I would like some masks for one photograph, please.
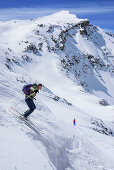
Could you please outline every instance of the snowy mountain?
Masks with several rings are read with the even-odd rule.
[[[114,159],[114,91],[114,40],[113,34],[106,33],[100,28],[91,24],[88,19],[78,19],[75,15],[71,14],[67,11],[61,11],[52,15],[32,20],[15,20],[4,22],[0,22],[0,140],[0,169],[5,170],[32,170],[36,169],[41,170],[97,170],[114,170],[114,165],[113,161]],[[10,106],[15,106],[15,109],[22,113],[28,109],[24,101],[19,103],[24,97],[22,90],[23,85],[35,82],[44,84],[43,89],[37,96],[35,103],[37,108],[30,116],[30,120],[40,129],[45,132],[43,134],[37,133],[25,125],[22,121],[15,118],[13,114],[9,112]],[[72,125],[74,117],[76,120],[76,126]]]

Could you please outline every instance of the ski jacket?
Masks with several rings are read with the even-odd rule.
[[[39,92],[38,86],[35,82],[30,88],[30,94],[28,95],[25,96],[29,98],[31,99],[34,99],[35,95],[36,97],[37,92]],[[28,96],[29,96],[30,97],[28,97]]]

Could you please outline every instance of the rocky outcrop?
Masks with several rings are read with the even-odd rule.
[[[103,106],[108,106],[109,105],[107,101],[105,99],[101,99],[99,102],[100,105]]]

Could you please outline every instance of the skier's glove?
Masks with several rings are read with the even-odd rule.
[[[39,91],[37,90],[33,91],[36,93]]]

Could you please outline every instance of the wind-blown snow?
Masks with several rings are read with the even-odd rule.
[[[114,75],[113,77],[114,69],[114,38],[103,31],[103,30],[96,26],[91,25],[87,19],[78,19],[75,15],[71,14],[67,11],[61,11],[52,15],[32,20],[0,22],[0,169],[4,170],[23,169],[32,170],[36,169],[43,170],[97,170],[114,170],[114,165],[113,161],[114,159],[114,94]],[[42,134],[38,134],[28,127],[20,120],[16,119],[13,114],[9,112],[9,108],[24,99],[24,95],[21,90],[24,84],[31,83],[35,82],[44,84],[42,91],[37,95],[35,103],[37,108],[30,116],[30,120],[40,129],[45,132]],[[22,113],[27,110],[27,107],[24,101],[15,107],[20,113]],[[73,125],[73,119],[76,118],[76,126]]]

